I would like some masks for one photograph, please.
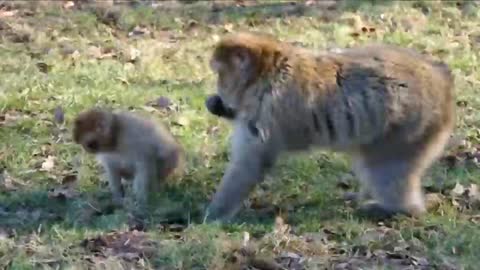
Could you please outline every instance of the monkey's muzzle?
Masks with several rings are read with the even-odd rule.
[[[231,108],[227,106],[226,107],[224,103],[219,95],[212,95],[207,98],[205,102],[205,105],[210,113],[217,116],[226,118],[231,119],[235,118],[235,111]]]

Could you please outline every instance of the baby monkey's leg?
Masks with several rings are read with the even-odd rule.
[[[120,206],[123,204],[124,190],[121,181],[121,171],[120,169],[115,162],[106,160],[105,160],[103,161],[102,161],[105,171],[109,186],[112,196],[113,203],[118,206]]]
[[[154,163],[155,159],[141,159],[136,161],[135,168],[135,176],[133,182],[133,192],[137,203],[140,207],[144,207],[149,202],[151,185],[152,181],[158,181],[158,177],[156,169],[156,164]]]

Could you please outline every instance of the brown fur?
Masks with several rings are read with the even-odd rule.
[[[168,130],[162,125],[127,112],[120,112],[116,113],[97,108],[93,108],[80,113],[75,119],[73,130],[74,141],[79,144],[88,152],[96,155],[97,159],[105,168],[115,203],[121,203],[123,195],[123,189],[120,179],[133,180],[133,186],[136,199],[140,202],[146,202],[150,190],[156,190],[169,176],[181,174],[184,163],[183,149]]]
[[[424,172],[442,151],[454,127],[455,120],[454,81],[447,65],[410,50],[388,45],[372,45],[344,50],[340,53],[314,52],[279,41],[271,37],[250,33],[238,33],[227,36],[216,45],[211,62],[212,69],[218,73],[218,94],[225,106],[235,111],[235,125],[248,127],[252,136],[257,137],[258,143],[253,138],[237,147],[234,142],[233,156],[242,156],[265,154],[259,163],[272,164],[278,153],[307,150],[313,147],[321,147],[348,153],[352,156],[354,170],[376,203],[368,205],[369,210],[389,212],[423,213],[424,206],[420,180]],[[224,195],[230,183],[248,177],[228,170],[212,203],[213,216],[221,218],[233,215],[237,206],[230,206],[220,198],[232,198],[232,194]],[[252,175],[258,182],[263,179],[262,164],[257,175]],[[239,167],[241,162],[233,160],[231,167]],[[258,144],[252,151],[244,144]],[[249,191],[253,187],[253,183],[243,188]]]

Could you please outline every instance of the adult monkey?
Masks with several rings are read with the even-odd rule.
[[[244,200],[257,183],[263,180],[265,174],[281,153],[303,151],[316,147],[347,153],[352,159],[353,168],[362,185],[359,199],[372,199],[359,206],[359,214],[373,218],[387,218],[399,213],[415,216],[426,212],[420,178],[442,152],[455,125],[454,78],[446,65],[407,49],[384,45],[373,45],[348,49],[338,53],[317,53],[282,42],[272,37],[251,33],[237,33],[226,36],[216,44],[210,66],[218,75],[217,94],[208,98],[206,105],[211,113],[232,120],[234,128],[231,160],[214,197],[207,210],[206,220],[228,220],[236,214]]]

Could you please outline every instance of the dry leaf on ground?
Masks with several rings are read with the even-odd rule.
[[[68,174],[62,179],[62,183],[60,186],[53,188],[48,191],[48,194],[49,198],[53,198],[57,199],[62,200],[70,199],[75,197],[78,196],[78,192],[76,190],[76,182],[77,178],[76,174]]]
[[[138,260],[144,257],[151,257],[158,250],[158,245],[153,241],[148,239],[147,235],[143,232],[133,230],[135,231],[117,232],[112,232],[105,235],[101,235],[96,237],[83,240],[81,246],[90,252],[95,253],[98,255],[106,257],[113,256],[128,261],[133,261]]]
[[[56,157],[54,156],[49,155],[43,162],[41,165],[41,171],[45,171],[49,172],[50,171],[54,168],[55,162]]]
[[[469,209],[480,209],[480,192],[479,188],[477,184],[471,184],[467,186],[461,185],[463,184],[456,183],[455,187],[451,190],[450,194],[452,203],[459,211],[463,211]]]

